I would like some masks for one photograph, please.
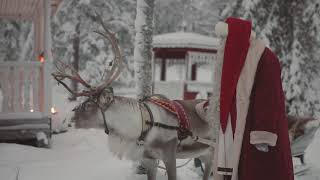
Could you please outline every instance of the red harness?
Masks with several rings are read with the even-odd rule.
[[[174,100],[173,101],[160,99],[151,97],[149,100],[151,102],[161,107],[175,115],[176,115],[179,122],[178,138],[181,139],[185,139],[187,136],[192,135],[190,123],[184,108],[183,107],[178,101]]]

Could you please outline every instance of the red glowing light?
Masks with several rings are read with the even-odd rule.
[[[44,59],[44,54],[42,53],[38,56],[38,60],[42,63],[44,62],[45,58]]]

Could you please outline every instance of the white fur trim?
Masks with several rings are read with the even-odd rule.
[[[215,34],[220,37],[226,37],[228,34],[228,24],[224,22],[218,22],[215,26]],[[257,34],[253,31],[251,31],[251,34],[250,39],[255,39],[256,35]]]
[[[244,66],[241,72],[239,80],[237,86],[237,117],[236,128],[234,138],[233,171],[232,180],[238,180],[238,167],[240,158],[243,136],[245,130],[246,120],[250,102],[250,96],[258,64],[265,47],[264,43],[260,40],[251,39],[250,45]],[[213,167],[214,165],[214,180],[223,180],[223,176],[219,175],[216,171],[217,167],[217,162],[219,150],[217,147],[215,150]],[[214,117],[219,117],[219,112],[215,112]],[[219,137],[217,140],[217,145],[219,142]],[[221,69],[222,65],[220,68]]]
[[[251,131],[250,134],[250,144],[256,145],[254,144],[260,144],[264,143],[269,145],[270,146],[275,146],[277,141],[277,135],[273,133],[265,131]]]
[[[218,22],[215,26],[215,34],[220,37],[226,37],[228,34],[228,24],[224,22]]]
[[[207,108],[208,107],[204,108],[204,104],[207,102],[205,101],[197,104],[196,104],[195,108],[196,112],[200,118],[204,120],[206,119],[206,114]]]
[[[249,108],[250,100],[250,96],[252,89],[257,68],[258,64],[265,49],[264,41],[251,39],[250,47],[249,48],[244,66],[242,69],[237,86],[237,114],[237,118],[235,134],[234,151],[234,169],[233,173],[232,180],[238,180],[238,168],[241,152],[243,137],[245,129],[247,116]]]

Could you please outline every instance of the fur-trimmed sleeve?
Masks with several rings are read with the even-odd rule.
[[[269,50],[271,49],[266,48],[262,56],[258,65],[254,85],[252,92],[253,110],[254,115],[253,116],[254,120],[252,128],[250,134],[250,144],[259,144],[264,143],[270,146],[276,146],[278,134],[277,136],[278,123],[281,118],[281,108],[283,99],[281,95],[281,78],[280,65],[279,61],[275,55]]]

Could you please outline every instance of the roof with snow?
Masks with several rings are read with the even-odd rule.
[[[206,36],[200,34],[188,32],[177,32],[173,33],[168,33],[154,36],[153,41],[153,47],[156,48],[193,48],[202,49],[215,50],[217,49],[219,44],[219,40],[217,38]]]

